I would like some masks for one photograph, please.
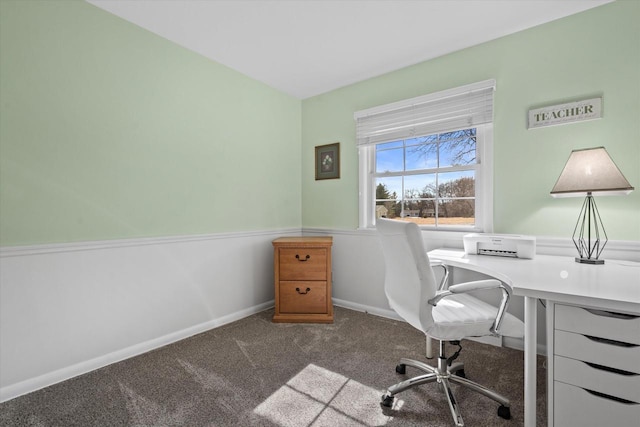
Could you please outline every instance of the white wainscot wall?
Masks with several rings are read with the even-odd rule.
[[[6,400],[245,317],[273,306],[273,238],[290,235],[333,235],[333,298],[336,305],[395,319],[401,319],[389,308],[384,291],[384,263],[377,235],[373,230],[295,229],[249,233],[235,233],[201,236],[98,242],[30,247],[2,248],[0,252],[0,401]],[[640,242],[618,242],[608,242],[603,258],[640,261]],[[538,253],[573,256],[575,249],[570,239],[537,238]],[[441,248],[462,248],[462,234],[424,233],[426,250]],[[545,343],[544,309],[540,304],[538,319],[539,352],[544,353]],[[513,297],[508,311],[523,319],[523,298]],[[478,276],[459,270],[453,273],[454,282],[475,280]],[[522,348],[518,340],[503,343],[509,347]],[[488,302],[498,304],[497,296],[487,298]]]
[[[272,307],[274,295],[272,239],[284,235],[299,235],[300,229],[272,232],[236,233],[189,237],[126,240],[26,247],[1,248],[0,258],[0,401],[4,401],[106,365],[153,349]]]

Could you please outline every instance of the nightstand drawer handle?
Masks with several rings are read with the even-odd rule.
[[[303,295],[308,293],[311,290],[308,286],[304,292],[301,291],[300,288],[297,287],[296,290],[298,293]]]
[[[306,260],[310,259],[310,255],[306,255],[305,259],[301,259],[299,255],[297,254],[296,254],[295,258],[299,260],[297,261],[303,262],[308,261]]]

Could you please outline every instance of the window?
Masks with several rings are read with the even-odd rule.
[[[383,217],[415,222],[423,227],[437,230],[492,231],[492,180],[491,153],[494,80],[491,80],[355,113],[360,161],[360,227],[373,227],[377,218]]]

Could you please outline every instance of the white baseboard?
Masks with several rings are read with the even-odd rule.
[[[369,306],[353,302],[335,298],[332,299],[334,305],[341,307],[382,317],[394,320],[404,321],[395,311],[388,309],[383,309],[376,307]]]
[[[241,318],[274,305],[272,239],[285,235],[300,235],[299,229],[184,236],[0,248],[0,335],[2,342],[0,350],[0,402],[18,396]]]
[[[0,403],[29,393],[101,368],[145,353],[207,331],[244,318],[259,312],[272,308],[274,304],[274,300],[251,307],[178,331],[107,354],[33,378],[14,384],[0,388]]]

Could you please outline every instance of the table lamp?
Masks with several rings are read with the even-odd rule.
[[[597,147],[585,149],[573,150],[551,192],[552,197],[577,197],[586,196],[576,224],[572,238],[580,256],[575,258],[576,262],[592,264],[604,264],[604,260],[598,259],[608,240],[593,195],[627,195],[634,189],[621,172],[611,158],[604,147]]]

